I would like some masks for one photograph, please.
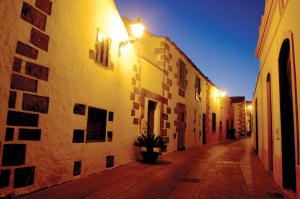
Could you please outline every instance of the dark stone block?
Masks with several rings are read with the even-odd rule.
[[[160,130],[161,132],[161,136],[167,136],[167,129],[162,129]]]
[[[171,108],[169,107],[167,107],[167,113],[170,114],[171,114]]]
[[[75,161],[74,163],[73,172],[73,176],[76,176],[81,174],[81,161]]]
[[[109,168],[114,167],[114,156],[106,156],[106,168]]]
[[[109,112],[108,119],[108,121],[113,121],[114,117],[114,112]]]
[[[73,143],[84,143],[84,130],[74,129],[73,134]]]
[[[8,108],[15,108],[16,101],[16,97],[17,93],[14,91],[10,91],[9,95]]]
[[[140,107],[139,103],[135,102],[133,102],[133,109],[139,110],[139,105]]]
[[[139,123],[139,119],[137,118],[133,118],[133,123],[134,125],[138,125]]]
[[[13,71],[18,72],[22,71],[21,70],[21,68],[22,60],[20,58],[14,57],[13,66]]]
[[[39,141],[41,138],[41,129],[28,129],[20,128],[19,131],[19,135],[18,139],[21,140],[26,140]]]
[[[35,4],[37,8],[38,8],[43,11],[49,15],[51,15],[52,3],[51,1],[47,0],[36,0],[36,4]]]
[[[12,141],[14,136],[14,128],[6,128],[5,141]]]
[[[170,122],[166,122],[166,128],[168,128],[169,129],[171,125],[170,126]]]
[[[164,113],[161,113],[161,119],[164,120],[168,120],[168,114]]]
[[[32,28],[30,38],[30,42],[34,45],[43,50],[48,51],[49,36],[41,32],[34,28]]]
[[[107,140],[108,142],[112,142],[113,136],[113,132],[112,131],[108,131],[107,134]]]
[[[0,188],[7,187],[9,186],[10,174],[10,170],[8,169],[4,170],[0,170]]]
[[[2,165],[3,166],[14,166],[21,165],[25,164],[25,159],[26,145],[24,144],[4,144],[3,150]]]
[[[93,60],[97,59],[96,58],[96,52],[93,50],[89,50],[89,58]]]
[[[38,125],[39,115],[37,114],[26,113],[22,112],[12,111],[8,111],[7,120],[7,125],[12,126],[26,126],[37,127]]]
[[[15,169],[14,176],[14,188],[19,188],[29,186],[35,183],[34,182],[35,167],[25,167],[23,168],[19,168]]]
[[[28,62],[26,63],[25,72],[26,74],[37,78],[43,80],[48,81],[48,77],[49,69],[47,67],[33,63]]]
[[[42,30],[45,31],[46,22],[47,18],[47,16],[29,4],[25,2],[23,2],[23,4],[21,14],[21,18],[29,23]]]
[[[13,89],[21,90],[26,91],[33,92],[37,92],[37,84],[38,84],[37,80],[34,80],[20,75],[14,74],[12,75],[12,79],[10,87]]]
[[[74,114],[85,115],[86,105],[82,104],[75,104],[74,107],[73,112]]]
[[[33,59],[37,59],[38,55],[38,50],[30,46],[19,41],[17,42],[16,53],[27,57]]]
[[[22,108],[24,110],[37,112],[44,113],[48,113],[49,101],[49,97],[47,97],[35,95],[28,94],[24,93],[23,95]]]

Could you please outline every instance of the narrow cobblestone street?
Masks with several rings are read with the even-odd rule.
[[[132,199],[137,198],[204,198],[202,199],[217,198],[243,199],[250,198],[284,198],[278,186],[276,185],[271,176],[260,164],[258,159],[251,147],[249,139],[243,139],[238,141],[230,142],[223,144],[211,145],[188,149],[182,152],[176,152],[160,157],[160,162],[156,165],[148,165],[136,162],[75,181],[56,186],[22,197],[24,199],[73,199],[128,198]]]

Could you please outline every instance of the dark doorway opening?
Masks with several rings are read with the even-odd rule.
[[[280,98],[280,110],[281,118],[282,156],[282,166],[283,184],[283,188],[291,189],[296,191],[296,184],[295,151],[294,128],[293,106],[292,89],[291,60],[290,43],[287,38],[283,43],[280,50],[279,61],[279,76]]]
[[[271,96],[272,98],[271,91],[271,78],[269,73],[267,76],[266,84],[267,96],[267,112],[268,130],[268,161],[269,169],[272,173],[273,171],[273,136],[272,119],[272,107]]]
[[[186,112],[185,105],[181,104],[178,104],[178,149],[179,151],[184,150],[185,150],[185,116]]]
[[[227,118],[226,123],[226,139],[229,139],[229,122]]]
[[[203,113],[202,120],[202,130],[203,134],[202,137],[203,139],[202,138],[203,144],[206,144],[207,143],[206,138],[206,114]]]
[[[154,134],[155,112],[157,103],[153,101],[149,100],[148,103],[148,118],[147,133],[148,135],[152,135]]]

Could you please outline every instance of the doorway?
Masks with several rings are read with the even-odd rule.
[[[153,101],[149,100],[148,103],[148,116],[147,114],[148,120],[147,131],[147,135],[152,135],[154,134],[155,122],[155,114],[157,103]]]
[[[283,188],[291,189],[296,191],[296,170],[295,166],[296,162],[295,157],[295,150],[294,127],[293,104],[292,86],[291,57],[290,46],[290,42],[287,38],[283,43],[280,50],[279,59],[279,76],[280,98],[280,109],[281,123],[282,161]]]
[[[229,122],[227,118],[226,120],[226,139],[229,139],[229,133],[228,135],[229,131]]]
[[[255,124],[256,138],[255,137],[256,141],[256,154],[259,154],[259,145],[258,138],[259,134],[258,127],[258,114],[257,107],[258,109],[257,102],[257,98],[255,101]]]
[[[202,137],[203,139],[202,138],[203,144],[206,144],[207,143],[206,138],[206,114],[203,113],[202,122],[202,131],[203,133]]]
[[[273,171],[273,136],[272,119],[272,105],[271,101],[272,97],[271,92],[271,78],[269,73],[267,76],[266,82],[267,98],[267,112],[268,130],[268,161],[269,169],[272,173]]]
[[[185,116],[186,112],[185,105],[181,104],[178,104],[178,150],[180,151],[185,150]]]

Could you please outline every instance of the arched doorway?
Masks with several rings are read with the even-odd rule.
[[[282,158],[282,170],[283,188],[291,189],[295,191],[296,189],[296,179],[295,156],[295,149],[294,126],[292,88],[291,59],[290,42],[287,38],[283,43],[280,50],[279,59],[279,76],[280,98],[280,106],[281,122],[281,126]]]
[[[273,171],[273,136],[272,119],[272,109],[271,96],[272,98],[271,91],[271,77],[269,73],[267,76],[266,82],[267,100],[267,112],[268,130],[268,161],[269,169],[272,173]]]

